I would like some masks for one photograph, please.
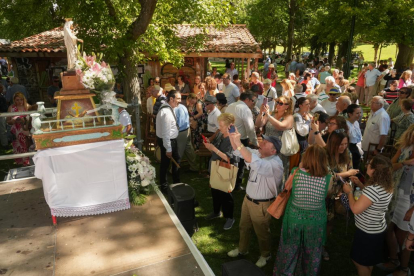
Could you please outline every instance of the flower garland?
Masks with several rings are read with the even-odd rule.
[[[125,148],[126,161],[127,169],[128,187],[129,195],[130,202],[136,205],[143,205],[146,201],[146,196],[150,194],[155,188],[155,181],[156,173],[155,169],[152,165],[148,157],[143,154],[140,150],[133,145],[133,140],[131,140],[126,143]],[[133,136],[128,136],[125,138],[129,139],[133,138]]]

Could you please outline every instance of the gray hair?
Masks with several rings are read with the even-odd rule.
[[[383,97],[379,96],[375,96],[374,95],[373,100],[374,98],[378,100],[379,104],[382,106],[384,106],[385,102],[385,99]]]
[[[328,83],[333,84],[335,83],[335,80],[333,76],[329,76],[325,78],[325,83],[328,84]]]
[[[305,97],[310,101],[308,102],[312,103],[318,100],[318,95],[314,94],[310,94]]]
[[[330,66],[325,66],[325,70],[328,71],[331,69]]]
[[[335,69],[332,71],[336,73],[339,74],[339,70],[338,69]]]
[[[294,93],[296,94],[301,93],[303,92],[303,88],[302,85],[298,84],[296,84],[294,88]]]

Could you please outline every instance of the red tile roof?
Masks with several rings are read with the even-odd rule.
[[[0,45],[0,51],[5,52],[64,52],[65,48],[63,37],[63,27],[60,27],[47,31],[25,38],[21,40],[11,42],[10,44],[6,44]]]
[[[261,53],[260,47],[245,25],[231,25],[221,30],[217,30],[214,26],[208,27],[207,41],[204,43],[205,47],[199,52],[222,53]],[[65,52],[65,47],[63,37],[63,27],[59,27],[54,29],[37,34],[18,41],[14,41],[9,44],[0,45],[0,52]],[[184,24],[182,25],[177,25],[176,31],[181,43],[181,50],[184,52],[192,52],[193,49],[189,49],[187,45],[188,40],[192,39],[196,35],[201,33],[201,28],[194,28],[189,25]]]
[[[206,41],[203,48],[199,52],[228,53],[262,53],[259,45],[254,38],[245,25],[234,24],[220,30],[212,26],[208,27],[208,33]],[[177,33],[182,46],[181,50],[185,52],[191,52],[191,49],[188,49],[186,41],[194,37],[202,32],[201,28],[193,27],[184,23],[183,25],[177,25]]]

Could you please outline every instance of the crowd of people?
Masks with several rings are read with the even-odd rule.
[[[222,160],[239,168],[233,192],[226,192],[211,188],[212,200],[212,211],[205,219],[225,217],[224,230],[231,229],[238,218],[233,217],[234,202],[232,193],[245,190],[239,224],[240,238],[238,247],[227,253],[231,258],[248,254],[250,235],[252,227],[259,242],[260,256],[256,265],[263,268],[271,257],[270,214],[265,211],[283,190],[288,176],[293,176],[291,195],[283,219],[282,232],[276,257],[274,275],[319,275],[321,260],[329,260],[329,249],[325,245],[333,229],[332,219],[339,214],[354,213],[356,230],[351,255],[359,275],[370,275],[375,265],[393,275],[410,275],[408,263],[411,248],[403,246],[409,230],[413,233],[414,225],[408,222],[414,209],[413,199],[414,157],[414,134],[412,106],[412,74],[410,70],[396,71],[392,64],[382,63],[377,67],[373,64],[363,64],[356,80],[346,80],[342,71],[333,68],[323,60],[304,64],[301,59],[292,59],[285,66],[286,78],[278,84],[278,75],[272,63],[268,64],[263,72],[259,72],[252,66],[240,75],[230,61],[223,76],[213,67],[211,74],[205,78],[196,75],[193,85],[187,76],[178,77],[176,83],[167,83],[161,88],[159,77],[149,88],[147,110],[154,120],[158,144],[162,151],[159,184],[165,193],[168,187],[167,168],[172,158],[173,182],[180,182],[178,166],[185,154],[176,147],[180,142],[187,145],[185,157],[194,166],[194,154],[203,147],[211,152],[211,161]],[[296,153],[282,154],[283,143],[292,132],[295,137],[294,142],[298,149]],[[385,239],[388,243],[389,261],[382,255]],[[247,183],[246,187],[241,186],[244,179]],[[245,177],[245,169],[250,171]]]

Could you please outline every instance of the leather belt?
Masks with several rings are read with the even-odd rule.
[[[187,128],[185,129],[178,132],[183,132],[188,130],[190,128]]]
[[[250,198],[247,194],[246,196],[247,200],[248,200],[258,205],[261,202],[267,202],[271,201],[275,199],[275,197],[274,197],[267,199],[254,199]]]

